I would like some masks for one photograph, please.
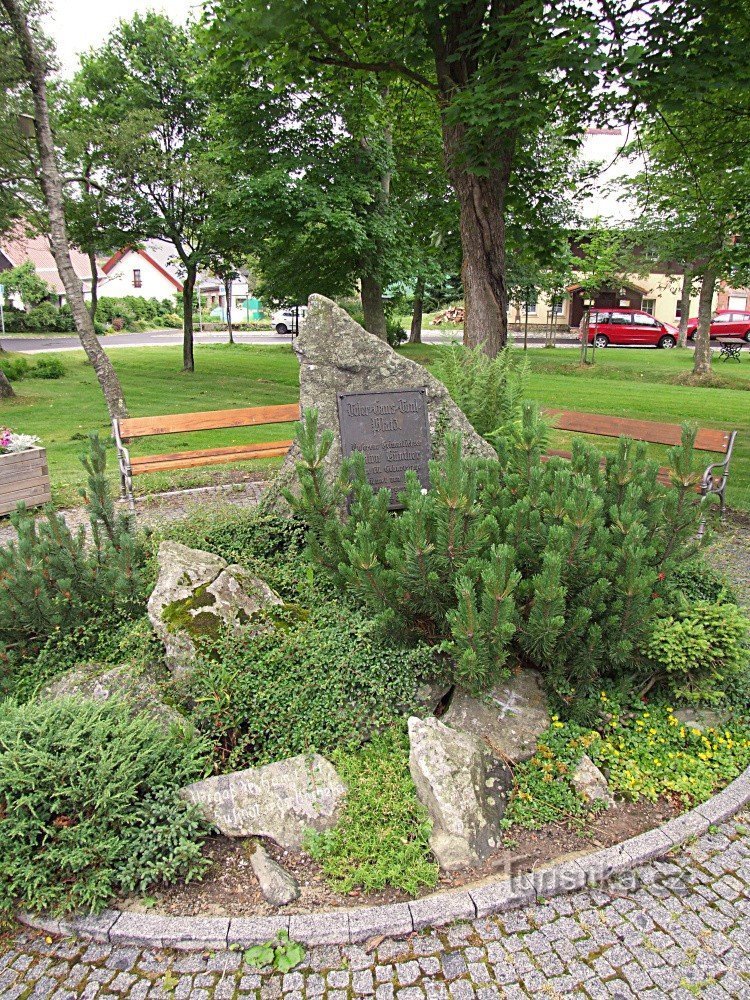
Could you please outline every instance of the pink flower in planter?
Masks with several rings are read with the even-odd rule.
[[[22,452],[34,447],[39,444],[40,440],[38,436],[13,433],[9,428],[0,428],[0,454],[5,454]]]

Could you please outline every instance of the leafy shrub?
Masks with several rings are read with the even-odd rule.
[[[38,359],[35,365],[29,373],[32,378],[56,380],[65,376],[66,370],[64,363],[60,359],[53,357],[43,357]]]
[[[684,562],[676,567],[671,575],[669,586],[669,593],[681,598],[689,604],[699,601],[737,603],[731,586],[724,575],[699,556]]]
[[[182,328],[183,320],[181,316],[174,312],[170,312],[160,317],[161,321],[165,327],[174,328]]]
[[[735,676],[748,667],[750,656],[747,640],[750,629],[750,621],[735,604],[699,600],[691,605],[684,604],[677,612],[655,621],[644,651],[658,675],[665,675],[666,682],[676,698],[687,701],[712,701],[723,700],[726,688],[731,687]]]
[[[681,724],[669,707],[654,705],[635,713],[623,712],[614,707],[611,720],[603,729],[601,736],[596,734],[588,750],[589,755],[606,774],[612,791],[635,802],[641,797],[654,801],[663,796],[674,798],[687,807],[701,802],[732,780],[750,763],[750,726],[736,722],[718,729],[708,729],[704,731]]]
[[[439,365],[435,374],[445,385],[453,399],[479,434],[486,437],[501,429],[506,429],[520,420],[523,399],[527,389],[530,368],[528,359],[525,355],[521,356],[507,348],[491,359],[479,347],[472,350],[455,344],[446,348],[441,354]]]
[[[482,690],[500,676],[508,658],[515,655],[545,671],[552,687],[566,701],[574,701],[599,684],[600,677],[626,675],[664,605],[654,591],[694,549],[700,506],[695,501],[692,441],[696,430],[684,428],[682,445],[669,451],[675,488],[665,490],[657,482],[658,464],[647,459],[645,448],[623,438],[602,468],[600,452],[577,440],[570,460],[541,461],[546,431],[533,407],[525,405],[522,423],[497,439],[499,461],[463,459],[459,437],[446,435],[446,459],[430,464],[430,488],[424,491],[414,473],[408,473],[401,515],[389,513],[389,491],[374,493],[366,480],[362,455],[352,456],[333,485],[325,479],[324,461],[333,440],[329,430],[317,439],[317,414],[308,411],[298,429],[300,495],[284,494],[296,513],[308,523],[311,554],[339,586],[376,611],[387,610],[399,631],[437,642],[454,657],[453,678],[466,687]],[[339,514],[347,496],[352,501],[346,522]]]
[[[312,857],[320,863],[324,875],[334,888],[345,893],[358,886],[370,893],[391,886],[414,895],[422,886],[435,886],[439,870],[430,853],[428,841],[432,826],[426,811],[418,801],[408,766],[408,739],[402,731],[391,730],[373,738],[372,742],[355,754],[336,752],[333,760],[348,790],[342,818],[334,830],[308,837],[306,847]]]
[[[0,654],[12,649],[23,656],[35,654],[51,633],[62,634],[76,630],[89,619],[109,614],[128,617],[140,612],[140,584],[137,546],[128,518],[116,514],[106,474],[106,451],[97,435],[91,435],[89,456],[83,458],[88,477],[88,487],[84,495],[89,511],[92,540],[88,545],[83,526],[74,534],[60,515],[48,509],[45,521],[38,522],[23,506],[10,516],[18,535],[17,541],[0,548]]]
[[[19,381],[28,375],[30,368],[29,362],[22,356],[17,358],[0,358],[0,369],[10,381]]]
[[[380,727],[412,708],[419,678],[432,661],[429,650],[422,646],[411,649],[384,640],[380,623],[334,602],[308,613],[292,607],[269,614],[267,619],[226,637],[200,657],[188,682],[186,695],[194,724],[214,743],[219,764],[225,770],[233,770],[313,750],[328,753],[342,745],[355,746]]]
[[[177,789],[204,774],[206,747],[202,742],[179,733],[166,734],[146,716],[132,718],[127,707],[114,701],[99,703],[69,698],[20,706],[9,700],[0,705],[0,896],[0,909],[8,910],[17,905],[35,911],[99,910],[117,893],[146,889],[153,884],[200,877],[207,865],[199,848],[207,830],[193,808],[180,800]]]
[[[582,819],[596,809],[597,805],[586,803],[573,786],[571,778],[582,756],[596,739],[598,735],[573,723],[562,724],[554,717],[550,728],[539,737],[537,749],[533,757],[515,767],[513,775],[514,783],[502,825],[507,828],[516,825],[535,830],[547,823]]]

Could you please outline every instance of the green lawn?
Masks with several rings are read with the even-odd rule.
[[[671,384],[669,380],[691,369],[692,352],[614,349],[596,353],[596,366],[580,369],[576,350],[529,351],[532,368],[529,395],[544,405],[674,422],[690,419],[704,426],[739,429],[728,494],[730,504],[750,511],[750,365],[745,358],[741,364],[718,363],[714,370],[725,385],[711,389]],[[210,345],[196,347],[196,371],[192,376],[179,373],[181,352],[179,347],[119,349],[111,353],[133,416],[292,402],[298,398],[298,370],[295,356],[289,346]],[[69,370],[66,377],[57,381],[25,380],[15,384],[18,400],[0,403],[0,422],[20,431],[39,435],[47,447],[55,500],[61,504],[75,502],[84,477],[78,458],[88,431],[97,429],[104,438],[109,436],[107,414],[92,370],[80,352],[56,353]],[[134,454],[221,446],[293,436],[289,424],[263,428],[233,429],[139,440],[132,448]],[[234,478],[232,466],[148,476],[135,480],[138,491],[160,490],[177,485],[195,485],[222,477]],[[403,353],[432,367],[442,348],[420,345],[402,348]],[[112,451],[111,475],[116,480],[116,462]]]

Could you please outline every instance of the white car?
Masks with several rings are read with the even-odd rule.
[[[272,325],[278,335],[282,336],[299,332],[298,325],[301,329],[307,314],[307,305],[287,307],[274,313],[271,318]]]

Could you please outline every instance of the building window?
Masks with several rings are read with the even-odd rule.
[[[642,304],[642,310],[650,315],[654,315],[656,302],[656,299],[643,299]]]
[[[536,291],[530,289],[527,294],[526,302],[523,307],[525,312],[527,302],[528,312],[529,315],[536,315],[537,309],[537,295]]]
[[[727,309],[734,310],[745,311],[747,308],[747,295],[729,295],[728,298]]]
[[[142,286],[141,272],[140,269],[133,269],[133,287],[137,288],[141,288]]]
[[[562,297],[553,296],[551,302],[551,311],[552,315],[557,316],[561,316],[563,313],[563,301]]]

